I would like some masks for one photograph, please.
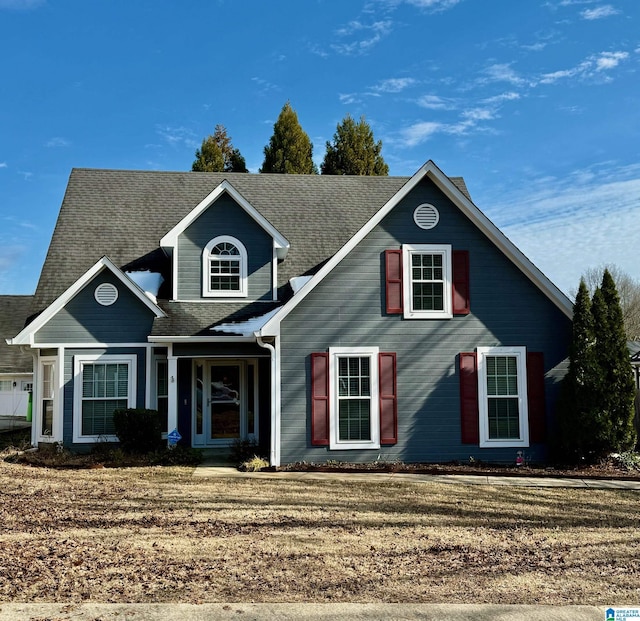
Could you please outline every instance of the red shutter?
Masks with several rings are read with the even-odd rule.
[[[386,312],[389,314],[403,314],[403,309],[402,250],[394,249],[385,250],[385,268],[386,290]]]
[[[329,445],[329,353],[311,353],[311,391],[312,395],[311,412],[311,445]]]
[[[479,425],[478,390],[477,354],[473,352],[469,353],[460,353],[459,357],[460,383],[461,419],[461,441],[465,444],[479,444]]]
[[[380,353],[379,355],[379,388],[380,410],[380,440],[381,444],[397,444],[397,388],[396,353]]]
[[[452,254],[452,267],[453,275],[452,279],[453,285],[453,315],[465,315],[470,313],[469,276],[469,252],[465,250],[454,250]]]
[[[544,362],[543,353],[539,352],[527,352],[527,380],[528,396],[529,438],[531,444],[545,441],[546,415],[544,369]]]

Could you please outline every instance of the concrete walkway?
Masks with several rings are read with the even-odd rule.
[[[345,472],[267,472],[249,473],[241,472],[234,468],[217,464],[204,462],[195,469],[193,477],[252,478],[271,478],[301,480],[322,480],[381,481],[390,480],[398,482],[425,483],[429,482],[455,484],[536,487],[543,488],[556,487],[598,489],[618,489],[640,491],[640,480],[592,479],[511,476],[414,474],[393,472],[387,473]]]
[[[604,621],[606,606],[541,606],[481,605],[414,604],[221,604],[0,604],[0,621],[225,621],[229,620],[256,621],[274,620],[349,621],[375,620],[424,621]]]

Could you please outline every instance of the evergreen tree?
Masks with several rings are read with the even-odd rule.
[[[569,461],[582,461],[593,462],[612,452],[618,452],[632,449],[635,441],[635,432],[633,423],[635,387],[625,337],[622,312],[614,281],[609,272],[605,271],[601,287],[597,287],[590,302],[588,288],[583,279],[580,284],[574,305],[572,339],[569,352],[569,368],[564,380],[560,399],[558,404],[559,446],[559,458]]]
[[[297,115],[288,101],[284,106],[274,126],[273,133],[268,145],[264,149],[264,162],[259,172],[264,173],[309,174],[317,174],[317,169],[312,158],[313,147],[309,137],[300,126]]]
[[[597,332],[597,338],[601,340],[601,345],[598,349],[598,359],[601,365],[603,381],[606,387],[602,406],[610,425],[610,444],[613,451],[623,451],[631,449],[635,445],[634,412],[635,385],[627,345],[622,310],[614,280],[609,271],[605,270],[600,288],[606,314],[599,322],[598,330],[603,332],[602,338]]]
[[[231,139],[228,135],[225,127],[221,125],[216,125],[214,133],[203,140],[201,148],[196,150],[195,156],[196,158],[192,165],[192,171],[199,172],[248,172],[245,161],[238,149],[234,148],[231,143]]]
[[[372,130],[362,116],[357,124],[349,114],[338,125],[333,139],[333,143],[327,142],[324,160],[321,166],[321,173],[329,175],[352,175],[387,176],[389,169],[381,155],[382,141],[375,142]]]
[[[595,450],[592,444],[596,427],[597,408],[595,406],[600,370],[596,356],[593,313],[588,290],[584,280],[582,278],[575,300],[573,310],[572,337],[569,350],[569,368],[564,380],[558,405],[559,445],[559,459],[563,461],[576,462],[584,459]]]

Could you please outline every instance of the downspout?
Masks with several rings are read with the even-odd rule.
[[[275,346],[270,343],[263,341],[263,337],[256,331],[256,341],[259,346],[270,351],[271,371],[271,414],[270,465],[276,467],[280,465],[280,379],[278,359],[279,345],[277,337],[275,337]]]

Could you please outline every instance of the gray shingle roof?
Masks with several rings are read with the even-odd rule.
[[[158,260],[160,239],[226,178],[291,244],[289,254],[278,270],[279,286],[283,287],[292,277],[312,272],[334,254],[408,181],[409,177],[376,177],[134,171],[74,169],[71,174],[58,219],[34,298],[33,313],[41,312],[105,254],[120,267]],[[192,329],[201,329],[225,318],[221,313],[230,305],[221,305],[212,318],[209,304],[206,316],[192,304],[179,311],[176,305],[170,305],[170,320],[160,320],[153,332],[180,328],[181,335]],[[468,196],[464,182],[460,177],[451,180]]]
[[[32,372],[33,360],[31,355],[22,353],[19,347],[7,345],[5,339],[15,337],[22,329],[30,312],[33,296],[15,295],[1,295],[0,300],[0,373],[17,373]]]

